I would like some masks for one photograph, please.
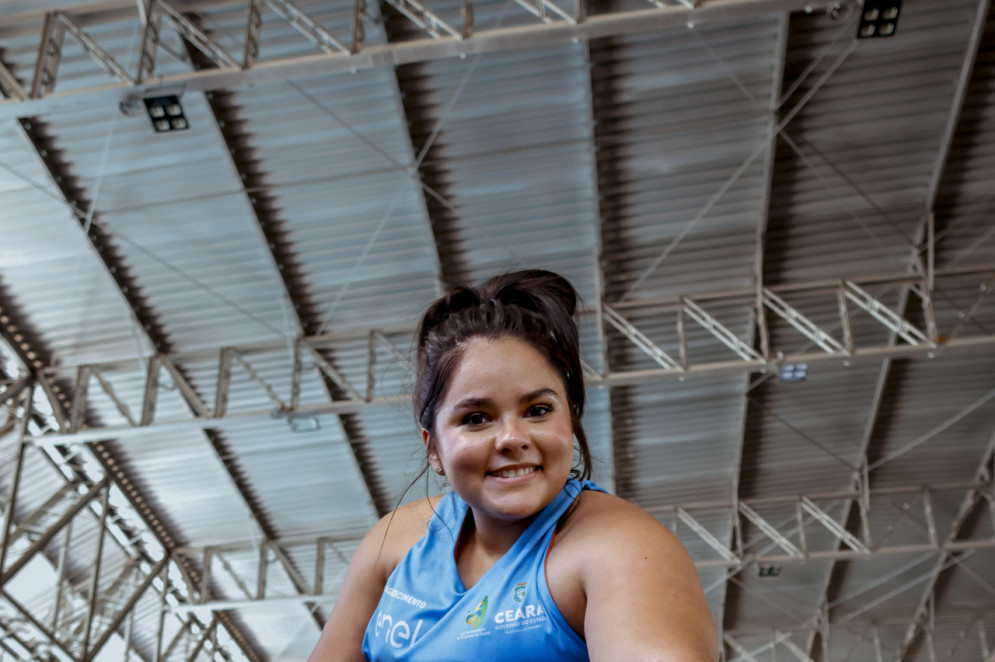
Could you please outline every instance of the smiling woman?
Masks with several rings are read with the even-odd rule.
[[[604,491],[589,480],[591,459],[581,421],[584,408],[584,387],[580,365],[575,291],[564,278],[549,272],[532,270],[497,276],[477,288],[458,288],[430,305],[419,325],[417,378],[414,402],[429,465],[452,484],[452,492],[403,506],[374,526],[358,548],[337,601],[311,658],[312,662],[340,660],[671,660],[710,662],[717,658],[717,638],[695,569],[678,539],[643,510]]]

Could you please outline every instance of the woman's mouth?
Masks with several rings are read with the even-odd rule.
[[[495,476],[501,478],[511,478],[528,475],[540,469],[542,467],[535,465],[531,466],[514,468],[509,468],[488,472],[489,475]]]

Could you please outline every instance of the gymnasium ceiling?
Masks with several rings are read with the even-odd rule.
[[[1,655],[21,659],[302,660],[316,641],[359,537],[383,512],[439,486],[416,482],[422,446],[409,410],[411,330],[425,304],[451,285],[522,267],[550,268],[569,277],[585,300],[581,323],[590,402],[584,423],[597,459],[596,480],[646,508],[679,534],[695,560],[729,660],[990,660],[995,644],[995,540],[992,483],[995,422],[995,222],[995,20],[988,0],[905,0],[890,37],[855,38],[874,3],[776,0],[505,0],[259,1],[5,0],[0,2],[0,411],[0,483],[5,526],[0,595]],[[156,133],[145,102],[176,96],[188,128]]]

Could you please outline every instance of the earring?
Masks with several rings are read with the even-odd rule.
[[[433,466],[433,470],[439,475],[445,475],[445,473],[444,469],[440,466]]]

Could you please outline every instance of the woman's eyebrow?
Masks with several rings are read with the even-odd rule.
[[[560,399],[557,393],[554,389],[547,387],[541,387],[522,396],[521,402],[525,402],[545,397],[550,397],[556,399]]]
[[[481,408],[485,407],[491,404],[491,400],[483,397],[469,397],[461,400],[454,404],[452,408],[454,411],[457,410]]]
[[[452,411],[457,411],[469,409],[486,408],[492,404],[492,400],[485,397],[468,397],[459,401],[452,406]],[[557,393],[554,389],[547,387],[540,387],[523,395],[519,401],[523,403],[546,397],[560,399]]]

